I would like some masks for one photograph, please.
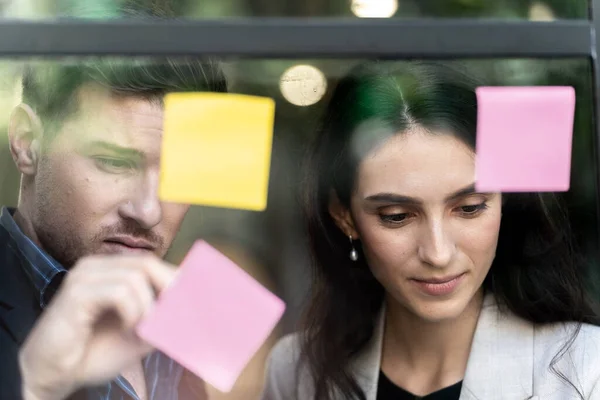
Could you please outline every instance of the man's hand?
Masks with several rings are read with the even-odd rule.
[[[20,351],[20,364],[23,382],[23,393],[26,400],[46,400],[63,399],[80,387],[104,383],[116,377],[126,368],[140,361],[152,349],[135,335],[134,327],[148,312],[153,304],[156,295],[171,283],[176,274],[175,268],[153,256],[93,256],[81,260],[67,275],[58,293],[35,325]]]

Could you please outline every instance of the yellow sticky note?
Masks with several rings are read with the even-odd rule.
[[[159,196],[162,201],[261,211],[266,209],[272,144],[275,104],[270,98],[224,93],[170,93],[165,98],[164,130],[163,134]]]

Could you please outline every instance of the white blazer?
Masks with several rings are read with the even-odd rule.
[[[576,325],[572,323],[537,326],[514,315],[501,314],[492,296],[487,295],[484,301],[477,325],[459,400],[574,400],[580,398],[575,390],[550,369],[552,360],[574,331]],[[308,400],[313,398],[312,383],[305,367],[299,368],[300,374],[296,375],[299,359],[299,334],[292,334],[281,339],[272,351],[268,361],[266,384],[262,396],[262,400]],[[568,351],[555,365],[555,369],[576,386],[587,400],[600,400],[600,327],[584,324]],[[358,383],[365,393],[367,400],[376,400],[380,367],[384,319],[382,315],[370,343],[352,363],[351,369]],[[335,400],[347,400],[338,395]]]

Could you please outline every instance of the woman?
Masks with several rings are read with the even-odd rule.
[[[484,193],[475,191],[474,151],[477,111],[474,87],[465,74],[439,64],[378,64],[361,66],[341,81],[333,96],[309,165],[310,177],[306,191],[306,208],[314,262],[314,287],[303,332],[282,339],[271,353],[264,399],[364,399],[368,400],[405,399],[509,399],[600,399],[600,331],[597,314],[585,295],[584,275],[574,257],[566,216],[553,195]]]

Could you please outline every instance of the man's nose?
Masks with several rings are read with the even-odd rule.
[[[132,187],[126,202],[120,207],[119,212],[122,217],[136,221],[143,229],[150,229],[159,224],[162,219],[162,206],[158,196],[158,186],[159,178],[158,173],[152,173],[140,178],[140,183]]]

